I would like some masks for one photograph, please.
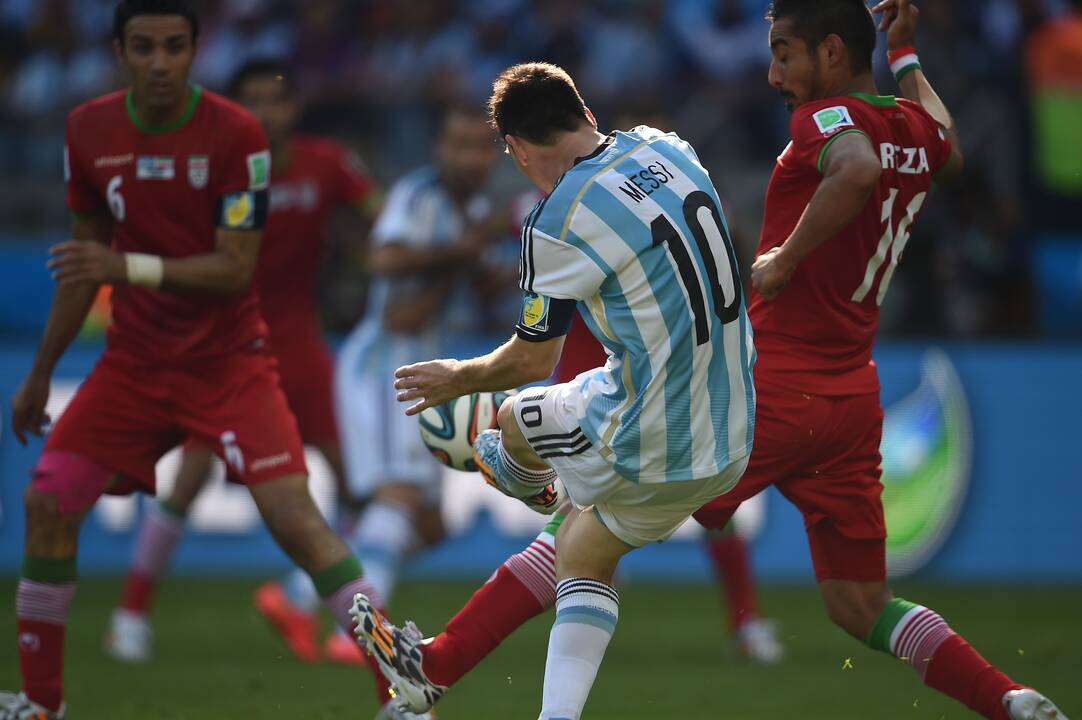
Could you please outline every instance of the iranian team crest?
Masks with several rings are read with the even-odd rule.
[[[190,184],[193,188],[200,189],[205,188],[209,180],[209,157],[206,155],[191,155],[188,159],[188,179]]]

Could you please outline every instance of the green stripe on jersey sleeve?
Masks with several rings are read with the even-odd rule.
[[[821,174],[826,153],[833,143],[843,136],[852,133],[858,133],[867,136],[867,135],[863,130],[852,128],[854,129],[848,129],[838,133],[832,137],[824,144],[819,153],[817,160],[817,171]]]

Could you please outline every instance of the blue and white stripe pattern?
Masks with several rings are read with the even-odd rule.
[[[568,623],[593,626],[604,631],[610,636],[614,633],[618,617],[619,597],[615,588],[605,583],[585,578],[572,578],[558,582],[556,593],[556,626]]]
[[[446,334],[453,325],[471,322],[470,310],[454,293],[424,328],[414,334],[392,333],[385,328],[384,320],[388,307],[396,303],[408,303],[429,288],[431,280],[421,273],[389,276],[375,275],[371,281],[365,318],[351,336],[351,340],[362,347],[353,355],[354,365],[349,371],[356,374],[378,374],[386,378],[399,366],[438,357],[442,354]],[[391,188],[385,205],[371,233],[372,246],[399,245],[414,249],[443,248],[457,241],[467,223],[463,213],[444,187],[435,168],[427,165],[406,175]],[[469,205],[486,204],[488,200],[477,195]]]
[[[527,291],[551,297],[576,299],[589,328],[611,355],[605,368],[592,374],[583,386],[585,409],[580,425],[584,434],[624,479],[644,483],[696,480],[715,476],[751,451],[755,406],[752,373],[754,346],[720,199],[692,147],[675,135],[641,126],[629,132],[616,132],[595,154],[576,163],[528,217],[522,233],[521,286]]]

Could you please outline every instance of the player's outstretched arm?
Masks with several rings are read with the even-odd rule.
[[[56,364],[80,330],[97,294],[99,282],[84,280],[76,282],[58,282],[46,326],[31,368],[12,400],[12,422],[13,430],[20,442],[25,445],[27,434],[40,436],[44,425],[50,421],[44,410],[48,399],[51,376]],[[72,243],[104,248],[110,243],[112,220],[108,212],[89,216],[77,216],[73,222]],[[50,267],[55,266],[50,259]]]
[[[395,387],[398,391],[397,399],[401,402],[417,401],[405,410],[408,415],[415,415],[426,409],[473,392],[500,391],[543,380],[551,376],[560,358],[565,338],[561,336],[541,342],[530,342],[514,335],[509,341],[487,355],[469,360],[436,360],[402,367],[395,372]]]
[[[887,31],[888,49],[892,56],[901,56],[900,65],[895,72],[902,96],[920,104],[939,123],[951,144],[951,153],[949,159],[934,175],[935,181],[943,181],[956,176],[961,172],[964,162],[959,140],[952,116],[924,73],[916,59],[914,44],[919,18],[919,9],[909,0],[884,0],[873,8],[874,13],[884,13],[879,26],[880,31]]]
[[[822,170],[824,177],[791,235],[782,245],[763,254],[753,264],[751,278],[753,287],[768,301],[776,298],[785,287],[799,263],[818,246],[839,234],[860,214],[879,180],[882,170],[881,161],[864,133],[855,132],[838,136],[828,147],[823,160]]]

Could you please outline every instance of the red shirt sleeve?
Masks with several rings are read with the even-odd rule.
[[[376,195],[376,186],[359,156],[353,151],[340,146],[335,148],[334,176],[337,198],[341,204],[357,206],[363,206],[369,203]]]
[[[66,127],[63,159],[64,165],[64,178],[67,188],[66,199],[69,209],[73,212],[79,214],[90,214],[101,210],[106,204],[98,192],[93,186],[85,172],[73,119],[69,114]]]
[[[823,160],[826,151],[835,139],[849,133],[856,132],[866,134],[859,124],[859,118],[855,117],[849,107],[842,105],[826,106],[815,104],[800,107],[793,114],[790,125],[790,131],[792,140],[791,157],[797,164],[821,172]]]
[[[245,190],[260,191],[269,188],[271,171],[269,146],[263,129],[253,117],[244,117],[224,140],[224,148],[220,161],[212,174],[216,179],[214,190],[218,196]]]

